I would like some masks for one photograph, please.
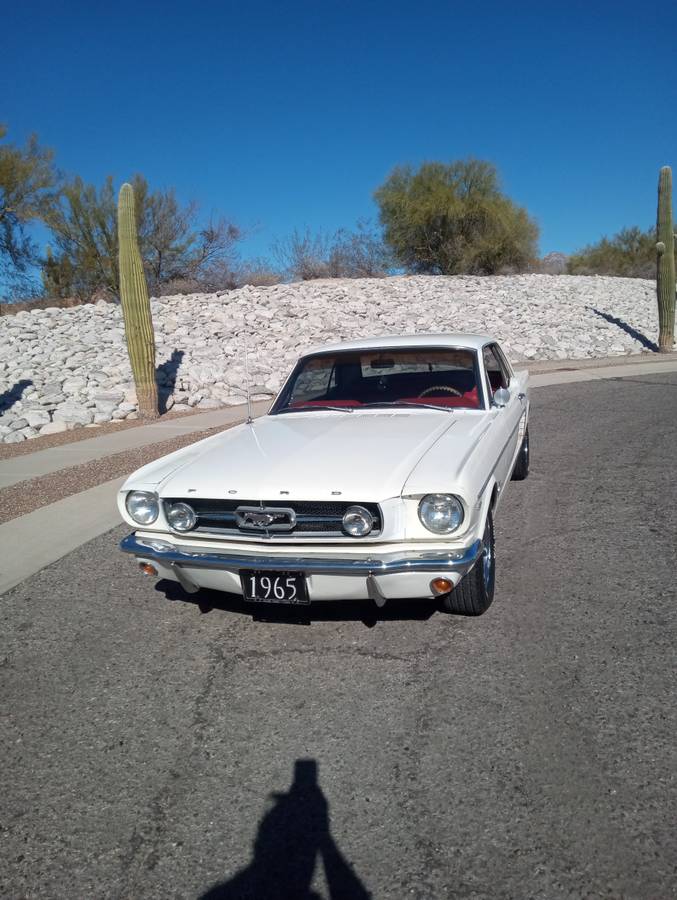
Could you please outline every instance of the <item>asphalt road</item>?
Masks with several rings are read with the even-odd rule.
[[[482,619],[453,618],[416,603],[387,608],[378,622],[363,620],[367,608],[313,606],[310,623],[253,620],[236,601],[205,613],[186,599],[170,600],[115,550],[123,528],[104,535],[33,577],[0,600],[1,773],[2,826],[0,896],[11,898],[399,898],[667,898],[677,896],[675,649],[677,610],[675,585],[677,374],[546,388],[535,392],[532,416],[532,472],[527,482],[511,484],[497,524],[497,598]],[[205,611],[217,597],[205,594],[199,597]]]

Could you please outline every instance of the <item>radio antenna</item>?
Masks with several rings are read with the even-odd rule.
[[[248,360],[248,347],[246,333],[244,333],[243,336],[245,363],[246,401],[247,399],[247,415],[246,424],[252,425],[253,421],[251,401],[250,380]]]

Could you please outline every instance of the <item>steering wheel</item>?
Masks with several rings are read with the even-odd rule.
[[[422,398],[433,392],[437,391],[441,391],[450,393],[456,396],[462,396],[460,391],[452,387],[445,385],[435,385],[427,388],[422,391],[417,397]]]

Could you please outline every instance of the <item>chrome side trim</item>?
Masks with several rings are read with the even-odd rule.
[[[407,572],[457,572],[462,575],[471,569],[482,553],[483,545],[481,539],[458,551],[423,552],[407,551],[358,558],[352,557],[284,556],[211,552],[197,552],[174,545],[161,539],[137,538],[134,533],[121,540],[120,549],[141,559],[152,560],[171,566],[178,575],[178,568],[182,567],[237,571],[241,569],[302,571],[307,574],[325,574],[362,576],[392,574]]]

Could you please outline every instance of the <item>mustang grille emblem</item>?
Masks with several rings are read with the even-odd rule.
[[[235,511],[235,517],[239,529],[263,531],[291,531],[296,523],[296,515],[294,510],[290,508],[252,507],[240,506]]]

